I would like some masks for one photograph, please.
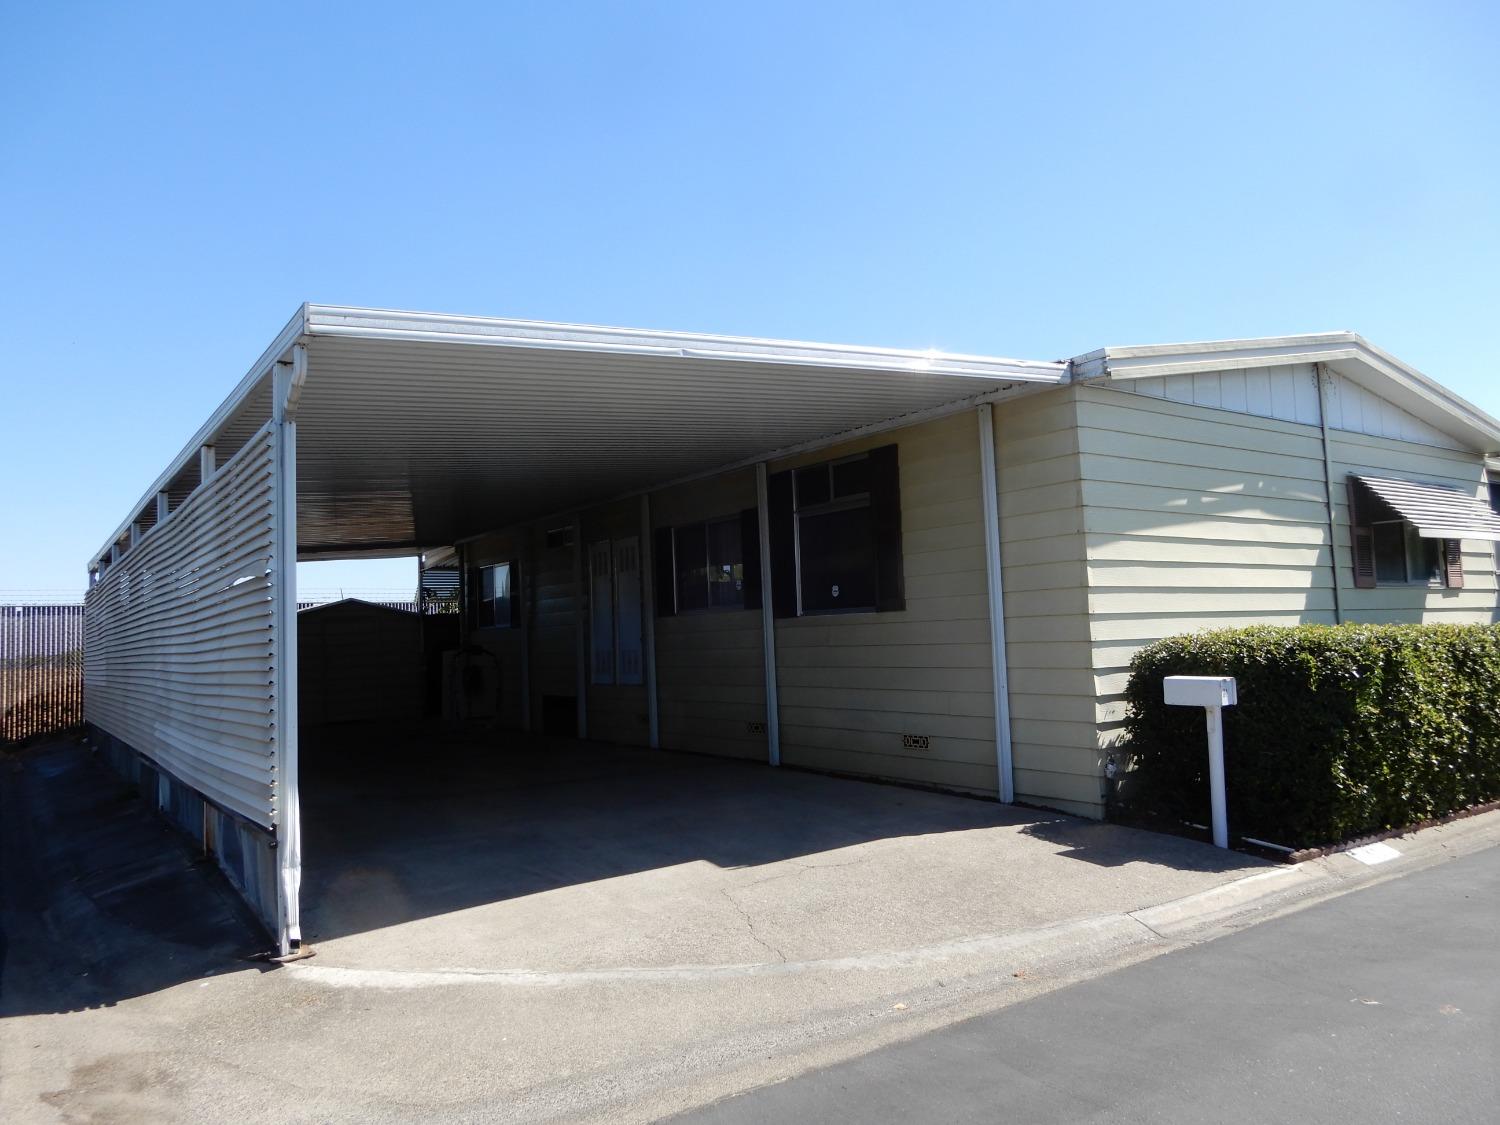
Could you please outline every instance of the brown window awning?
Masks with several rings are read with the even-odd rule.
[[[1416,528],[1419,536],[1425,539],[1462,539],[1500,541],[1500,517],[1485,503],[1459,489],[1413,481],[1355,475],[1354,479],[1398,515]]]

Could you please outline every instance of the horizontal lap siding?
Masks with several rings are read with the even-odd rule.
[[[1337,530],[1329,544],[1322,439],[1319,427],[1146,398],[1103,387],[1079,388],[1079,446],[1085,519],[1090,637],[1101,747],[1109,747],[1122,727],[1129,660],[1140,646],[1158,638],[1205,628],[1335,622],[1332,560],[1340,570],[1339,598],[1347,621],[1491,621],[1495,611],[1494,563],[1488,543],[1465,542],[1466,588],[1452,591],[1409,588],[1353,589],[1344,480],[1351,471],[1406,477],[1459,487],[1481,497],[1484,461],[1477,455],[1337,430],[1330,431]]]
[[[1140,646],[1165,636],[1207,628],[1259,624],[1331,623],[1335,620],[1321,433],[1317,426],[1144,397],[1102,386],[1079,388],[1079,433],[1095,707],[1100,749],[1106,750],[1117,740],[1124,716],[1123,696],[1130,659]]]
[[[777,621],[777,661],[783,762],[791,764],[990,793],[996,790],[993,703],[976,415],[967,412],[778,463],[774,471],[855,454],[890,443],[898,444],[906,608],[902,611],[788,618]],[[927,735],[929,750],[905,749],[903,734]]]
[[[88,593],[85,614],[85,720],[133,748],[217,804],[266,829],[276,823],[276,670],[273,654],[273,531],[275,432],[268,423],[164,523],[155,526]]]
[[[656,652],[660,735],[662,747],[764,761],[768,755],[761,618],[760,610],[728,610],[659,617],[656,621]],[[651,496],[652,519],[654,527],[673,527],[704,520],[731,516],[756,505],[755,472],[746,470],[676,486]]]
[[[1013,764],[1018,799],[1089,816],[1102,815],[1095,744],[1077,436],[1075,391],[1067,388],[1000,404],[994,412]]]
[[[1376,623],[1395,623],[1421,620],[1460,623],[1490,623],[1496,616],[1495,554],[1491,543],[1475,540],[1463,541],[1464,585],[1461,589],[1430,589],[1423,587],[1378,587],[1374,589],[1353,589],[1352,563],[1349,542],[1347,488],[1334,488],[1339,528],[1335,543],[1346,619]],[[1337,430],[1331,432],[1331,451],[1336,482],[1345,479],[1349,473],[1410,479],[1460,489],[1488,504],[1484,460],[1477,454]]]

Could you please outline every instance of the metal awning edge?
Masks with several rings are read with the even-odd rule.
[[[1415,527],[1423,539],[1471,539],[1500,542],[1500,518],[1482,501],[1455,488],[1412,481],[1354,474],[1354,479],[1373,493]]]

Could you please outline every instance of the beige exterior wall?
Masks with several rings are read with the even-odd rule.
[[[783,762],[993,794],[997,779],[977,420],[967,412],[774,463],[772,472],[825,461],[893,443],[898,446],[906,607],[904,611],[810,616],[777,620],[776,640]],[[903,734],[926,735],[928,750],[905,749]]]
[[[1465,543],[1466,585],[1459,591],[1408,587],[1354,590],[1344,480],[1349,472],[1365,471],[1463,487],[1478,497],[1485,474],[1481,455],[1350,432],[1331,431],[1336,529],[1331,547],[1320,427],[1151,398],[1097,385],[1077,387],[1079,464],[1087,557],[1087,607],[1100,758],[1117,743],[1124,718],[1123,694],[1133,653],[1142,645],[1166,636],[1213,627],[1335,622],[1333,560],[1337,560],[1345,621],[1491,621],[1497,604],[1492,555],[1487,543]]]
[[[661,746],[668,748],[764,761],[768,754],[761,610],[706,610],[656,619],[656,652]],[[754,470],[743,470],[666,489],[650,497],[653,528],[675,527],[699,521],[732,516],[757,504]]]
[[[1335,544],[1346,620],[1372,622],[1443,621],[1486,624],[1497,619],[1495,556],[1492,544],[1480,541],[1463,541],[1464,585],[1461,589],[1430,589],[1418,587],[1383,587],[1354,590],[1348,524],[1347,490],[1337,486],[1349,473],[1406,478],[1461,489],[1488,503],[1484,459],[1477,454],[1335,430],[1330,433],[1339,529]]]
[[[1013,759],[1018,800],[1094,817],[1104,814],[1103,765],[1119,739],[1129,661],[1140,646],[1165,636],[1209,627],[1334,621],[1333,564],[1338,562],[1346,620],[1491,620],[1497,615],[1494,561],[1488,544],[1465,543],[1465,589],[1352,589],[1343,479],[1350,472],[1384,473],[1457,486],[1483,496],[1484,458],[1448,448],[1345,431],[1332,432],[1337,532],[1330,541],[1320,427],[1087,383],[1047,390],[1000,403],[994,409]],[[978,424],[971,410],[772,463],[772,473],[895,444],[898,448],[906,609],[777,619],[775,631],[784,763],[986,794],[998,790]],[[767,749],[761,612],[735,609],[655,618],[660,740],[663,747],[764,761]],[[478,541],[471,549],[475,562],[530,553],[533,715],[540,724],[542,695],[573,696],[577,683],[572,548],[545,552],[539,526]],[[736,514],[756,504],[754,471],[746,469],[661,490],[650,497],[652,530]],[[645,687],[589,684],[590,737],[631,744],[647,742]],[[584,512],[582,542],[640,534],[638,499]],[[903,735],[927,736],[926,750],[904,745]],[[485,642],[516,645],[518,635]]]
[[[1014,773],[1017,799],[1089,816],[1102,816],[1088,620],[1077,422],[1078,398],[1074,388],[1059,388],[996,406],[997,479]]]

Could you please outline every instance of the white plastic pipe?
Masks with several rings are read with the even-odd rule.
[[[1227,849],[1229,845],[1228,838],[1226,796],[1225,788],[1222,713],[1222,706],[1209,706],[1204,708],[1208,742],[1212,833],[1215,846]]]

